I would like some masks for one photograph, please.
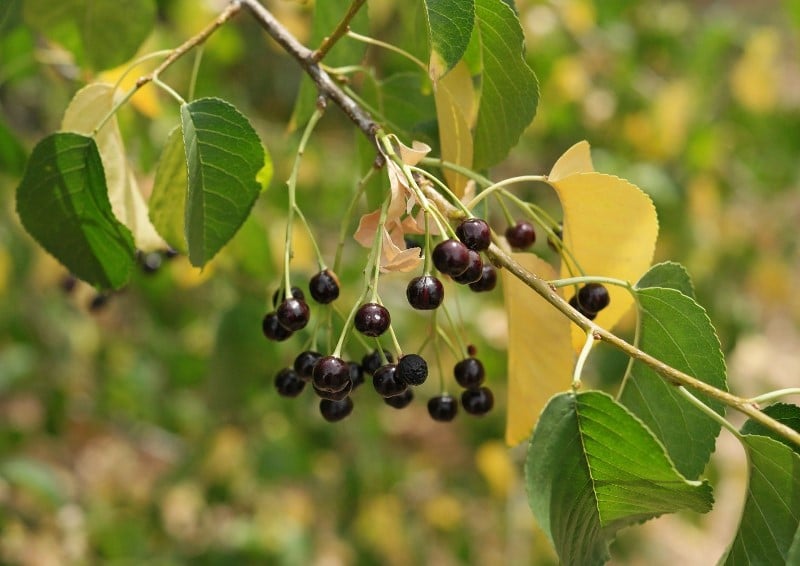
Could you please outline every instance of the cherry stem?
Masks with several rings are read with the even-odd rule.
[[[359,181],[356,189],[350,201],[342,222],[333,266],[333,272],[338,272],[341,262],[342,255],[349,226],[355,212],[356,207],[366,188],[366,184],[375,172],[376,168],[372,166]]]
[[[748,400],[750,403],[757,404],[767,403],[787,396],[800,395],[800,388],[787,388],[783,389],[772,391],[750,399]]]
[[[678,391],[687,401],[713,420],[729,431],[737,438],[741,440],[743,435],[737,430],[735,426],[722,416],[700,400],[683,386],[678,386]]]
[[[455,352],[457,357],[465,355],[467,349],[460,334],[459,329],[455,324],[446,306],[443,303],[439,308],[444,312],[447,321],[450,326],[458,344],[459,349]]]
[[[462,210],[467,218],[470,218],[474,216],[470,210],[466,208],[460,199],[451,191],[447,185],[434,175],[426,170],[415,166],[409,166],[410,170],[418,173],[424,176],[430,180],[442,190],[453,202],[456,207]]]
[[[420,162],[420,164],[435,166],[451,170],[469,178],[475,181],[479,185],[483,187],[491,187],[494,183],[486,177],[479,174],[472,170],[465,167],[442,159],[431,157],[424,157]]]
[[[345,35],[349,30],[349,25],[352,20],[366,1],[367,0],[353,0],[347,11],[342,19],[334,30],[330,35],[325,37],[321,44],[311,55],[311,59],[316,62],[321,61],[339,39]]]
[[[509,210],[504,200],[501,195],[496,193],[494,196],[496,200],[500,206],[503,212],[505,218],[508,224],[512,226],[516,223],[516,219],[512,215]],[[489,202],[488,201],[483,202]]]
[[[466,208],[472,209],[482,200],[490,195],[494,192],[510,185],[522,182],[536,181],[545,182],[547,181],[547,177],[543,175],[524,175],[522,176],[514,177],[495,183],[479,193],[478,195],[466,204]]]
[[[421,68],[426,74],[429,68],[420,60],[406,51],[391,44],[348,30],[346,34],[350,38],[371,45],[383,48],[394,52],[402,56],[411,61]]]
[[[193,100],[194,98],[198,75],[204,52],[204,44],[201,44],[196,51],[191,74],[188,91],[188,100]]]
[[[578,357],[574,368],[571,386],[574,392],[581,388],[581,377],[585,363],[597,338],[591,330],[586,330],[586,339]]]

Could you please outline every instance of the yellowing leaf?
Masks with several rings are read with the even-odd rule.
[[[151,251],[167,248],[166,244],[156,231],[148,217],[147,206],[127,162],[123,141],[116,119],[112,117],[98,132],[95,139],[103,165],[112,210],[117,219],[132,231],[137,249]],[[76,93],[65,112],[62,124],[62,130],[90,136],[95,128],[114,105],[115,91],[112,85],[104,83],[92,83]]]
[[[777,101],[778,94],[776,86],[780,83],[778,79],[779,72],[778,63],[781,48],[780,43],[779,32],[772,28],[764,28],[759,30],[748,39],[744,53],[734,66],[730,78],[733,95],[741,105],[753,112],[767,112],[773,109]]]
[[[558,181],[566,176],[578,173],[584,173],[593,172],[594,170],[590,152],[590,144],[584,140],[575,144],[571,147],[557,160],[548,176],[548,180],[552,183]]]
[[[470,129],[474,111],[474,91],[470,72],[465,62],[460,62],[454,69],[438,82],[434,95],[436,107],[442,158],[446,160],[468,168],[473,164],[473,141]],[[458,196],[462,197],[468,178],[450,170],[445,170],[445,177],[451,190]]]
[[[548,179],[561,200],[563,215],[563,242],[573,256],[567,256],[561,266],[561,278],[581,275],[610,277],[634,283],[651,265],[658,231],[658,223],[655,208],[649,196],[630,182],[614,176],[593,172],[586,172],[588,146],[582,143],[572,147],[558,162]],[[595,322],[605,328],[612,328],[633,304],[633,299],[624,288],[609,285],[610,305],[598,314]],[[584,333],[574,325],[572,329],[572,342],[577,351],[585,341]],[[566,290],[565,296],[570,297],[574,291]]]
[[[557,310],[506,270],[502,270],[505,304],[508,320],[508,399],[506,433],[506,442],[510,445],[517,444],[528,438],[543,409],[551,397],[570,388],[574,357],[570,343],[570,322]],[[551,265],[532,254],[518,253],[513,255],[514,259],[528,270],[544,279],[553,279],[556,275]]]
[[[158,90],[155,87],[149,86],[140,89],[134,94],[130,100],[131,105],[148,118],[156,118],[161,114],[162,110],[157,94]],[[121,66],[101,73],[100,80],[115,83],[129,67],[128,63]],[[144,73],[133,72],[129,72],[122,80],[119,85],[119,91],[126,92],[133,88],[139,78]]]

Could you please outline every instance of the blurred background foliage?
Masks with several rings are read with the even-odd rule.
[[[196,96],[219,96],[235,103],[253,122],[276,162],[274,181],[233,243],[201,274],[180,257],[136,276],[127,289],[92,310],[94,291],[81,285],[65,292],[66,273],[22,232],[14,211],[14,190],[35,141],[56,129],[71,95],[92,78],[75,66],[68,53],[36,34],[21,21],[21,0],[3,0],[0,27],[0,562],[10,564],[550,564],[555,560],[531,521],[521,483],[521,449],[507,450],[502,443],[504,408],[504,318],[500,291],[487,297],[459,293],[464,338],[478,347],[499,403],[491,416],[442,425],[429,420],[423,402],[439,388],[435,378],[404,412],[386,407],[367,387],[356,392],[354,415],[336,426],[324,423],[310,394],[288,401],[275,395],[271,378],[305,346],[301,336],[280,345],[264,341],[258,326],[280,277],[286,180],[298,134],[287,131],[300,79],[299,71],[246,16],[215,34],[205,48]],[[548,171],[557,156],[579,139],[590,140],[597,170],[630,179],[654,197],[662,227],[657,259],[683,261],[695,279],[699,299],[717,326],[729,363],[731,388],[744,396],[796,383],[800,374],[800,252],[797,247],[800,218],[800,68],[798,64],[800,4],[797,0],[752,2],[591,0],[517,1],[530,63],[540,79],[542,95],[537,118],[508,160],[492,172],[493,178]],[[744,488],[743,454],[723,432],[710,472],[717,485],[717,507],[709,516],[667,518],[628,533],[614,546],[618,563],[706,564],[716,560],[734,531]],[[332,257],[342,219],[341,204],[365,169],[356,151],[357,132],[333,109],[315,135],[302,164],[298,196],[327,257]],[[149,188],[162,144],[179,119],[176,104],[147,87],[119,115],[129,155]],[[224,1],[159,0],[159,21],[141,52],[175,46],[210,21]],[[372,35],[419,52],[425,48],[413,31],[420,2],[369,1]],[[402,58],[372,49],[367,58],[397,100],[429,100],[429,85],[396,73],[411,70]],[[381,289],[406,349],[418,347],[424,319],[403,306],[404,277],[389,276]],[[301,40],[309,37],[311,2],[272,0],[267,4]],[[344,306],[356,299],[365,250],[348,245],[341,274]],[[601,384],[613,386],[626,362],[613,352],[602,352],[591,368]],[[299,231],[295,281],[303,286],[315,269],[308,241]],[[163,77],[180,90],[188,84],[192,58],[185,59]],[[556,206],[544,187],[530,186],[520,194]],[[354,341],[349,355],[358,360],[365,350]],[[111,70],[99,78],[113,81],[122,70]],[[414,133],[423,138],[432,132],[424,123]]]

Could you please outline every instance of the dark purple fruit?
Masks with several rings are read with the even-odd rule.
[[[483,262],[479,253],[469,249],[470,262],[466,270],[458,276],[452,276],[453,280],[461,284],[469,284],[479,281],[482,275]]]
[[[441,272],[451,276],[455,276],[459,275],[465,271],[469,265],[469,249],[460,241],[453,239],[448,239],[438,244],[434,249],[432,255],[433,262],[436,268]]]
[[[351,397],[345,397],[344,399],[337,401],[326,399],[321,399],[319,404],[320,412],[325,420],[329,422],[334,422],[342,420],[352,412],[353,408],[353,403]]]
[[[417,386],[425,382],[428,375],[428,367],[426,361],[420,356],[416,354],[408,354],[401,357],[397,365],[397,375],[401,380],[410,385]]]
[[[317,361],[322,357],[321,353],[309,350],[301,352],[295,359],[293,366],[299,377],[306,381],[310,381],[312,377],[313,368]]]
[[[421,310],[430,310],[435,309],[442,303],[444,296],[444,289],[440,280],[433,276],[429,275],[422,276],[413,278],[409,283],[406,290],[406,294],[408,302],[414,309]]]
[[[535,241],[536,237],[535,230],[532,224],[526,221],[522,220],[513,225],[506,228],[505,235],[508,242],[513,248],[521,249],[525,249],[531,246]]]
[[[107,293],[97,293],[90,301],[88,307],[90,311],[95,312],[102,310],[106,307],[111,295]]]
[[[281,396],[290,397],[296,397],[302,392],[305,386],[305,381],[298,376],[297,372],[290,368],[284,368],[277,373],[274,380],[275,387]]]
[[[328,391],[322,390],[312,385],[314,391],[320,398],[324,399],[328,399],[334,401],[340,401],[347,397],[351,393],[352,389],[352,384],[349,380],[342,389],[338,391]]]
[[[372,337],[377,337],[384,333],[390,326],[391,318],[388,310],[382,305],[375,303],[366,303],[360,307],[356,312],[354,322],[355,328],[364,335]]]
[[[385,398],[392,397],[403,393],[407,390],[407,385],[397,374],[397,368],[396,364],[385,364],[376,370],[373,376],[373,385],[378,394]]]
[[[277,308],[286,298],[285,289],[281,287],[275,290],[273,294],[272,299],[273,308]],[[299,300],[304,300],[305,298],[303,291],[297,286],[292,286],[291,291],[292,297]]]
[[[482,363],[478,358],[470,357],[460,361],[455,365],[453,370],[455,378],[458,384],[465,388],[469,389],[478,387],[483,383],[485,376],[485,371]]]
[[[590,320],[594,320],[598,314],[595,312],[591,312],[584,310],[578,302],[577,295],[569,299],[569,305],[571,306],[584,316]]]
[[[262,320],[262,330],[265,337],[271,340],[280,342],[285,340],[292,336],[293,332],[288,330],[279,323],[277,313],[273,312],[269,312]]]
[[[577,300],[582,309],[586,312],[597,313],[605,308],[609,305],[610,299],[608,291],[601,283],[588,283],[579,289],[577,296]]]
[[[350,383],[350,369],[347,363],[340,358],[333,356],[324,356],[318,360],[313,369],[312,376],[313,385],[317,389],[328,392],[333,392],[340,391]]]
[[[373,352],[365,355],[362,359],[361,366],[364,372],[370,375],[374,375],[375,371],[382,366],[384,362],[379,351],[374,349]],[[383,349],[383,353],[388,363],[393,363],[393,357],[389,351]]]
[[[465,411],[470,414],[478,416],[486,414],[493,408],[494,402],[494,396],[490,389],[486,387],[482,387],[475,389],[469,389],[464,391],[461,396],[461,403]]]
[[[401,409],[406,407],[412,402],[414,397],[413,390],[409,388],[402,394],[390,397],[384,398],[384,402],[388,405],[396,409]]]
[[[436,421],[445,422],[452,421],[455,417],[458,411],[458,404],[456,399],[448,394],[444,394],[439,396],[434,397],[429,400],[427,406],[430,417]]]
[[[477,281],[469,284],[470,289],[475,292],[488,292],[492,290],[496,287],[497,279],[497,271],[492,265],[483,265],[481,276]]]
[[[456,234],[460,241],[466,245],[471,250],[478,252],[488,249],[491,242],[491,230],[488,224],[485,220],[477,218],[471,218],[463,221],[456,229]]]
[[[286,299],[278,306],[277,311],[278,322],[286,329],[292,331],[298,331],[306,326],[310,317],[310,310],[306,302],[303,300],[292,297]]]
[[[77,285],[78,279],[72,274],[68,273],[62,277],[59,284],[63,292],[69,294],[74,290]]]
[[[153,252],[141,253],[138,257],[142,271],[147,274],[153,274],[157,272],[161,266],[163,261],[163,256],[158,252]]]
[[[349,371],[349,375],[353,390],[360,386],[365,382],[364,373],[365,373],[361,365],[356,362],[350,361],[348,364]]]
[[[337,276],[331,271],[326,269],[313,276],[309,282],[309,288],[312,298],[317,302],[321,304],[327,304],[338,298],[340,291],[340,286]]]

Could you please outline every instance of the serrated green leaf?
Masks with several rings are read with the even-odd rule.
[[[436,82],[456,65],[464,54],[473,31],[475,16],[475,7],[474,0],[424,0],[430,46],[431,50],[429,66],[429,74],[432,80]]]
[[[526,483],[530,505],[541,527],[550,537],[562,564],[588,565],[601,564],[608,559],[608,545],[619,529],[663,514],[685,509],[706,513],[712,506],[711,488],[707,483],[688,481],[676,470],[653,434],[626,409],[606,394],[598,391],[590,391],[578,394],[566,393],[554,397],[544,409],[530,443],[526,464]]]
[[[480,170],[503,160],[535,115],[539,96],[536,76],[526,62],[524,56],[523,35],[518,17],[510,7],[501,0],[476,0],[476,27],[480,35],[482,67],[481,93],[474,138],[474,167]]]
[[[640,279],[634,286],[639,289],[651,287],[671,288],[679,291],[685,295],[693,299],[695,298],[694,287],[690,276],[687,270],[681,264],[674,262],[664,262],[652,266]]]
[[[704,309],[692,299],[674,289],[649,288],[637,290],[641,331],[639,347],[664,363],[706,382],[720,389],[727,390],[725,364],[716,333]],[[714,448],[721,426],[689,403],[672,384],[668,383],[645,364],[634,362],[618,399],[643,421],[663,443],[676,467],[683,475],[691,479],[697,478],[703,471]],[[718,401],[698,395],[710,408],[724,416],[725,406]]]
[[[195,266],[202,267],[228,242],[246,219],[261,189],[256,177],[264,164],[264,149],[257,134],[248,121],[235,107],[218,98],[203,98],[181,106],[181,121],[188,172],[188,191],[185,212],[185,230],[190,262]]]
[[[176,126],[169,134],[156,169],[153,189],[148,204],[150,219],[156,229],[172,248],[183,253],[188,251],[185,237],[184,218],[188,185],[186,158],[181,128]]]
[[[24,176],[17,190],[17,211],[24,227],[42,246],[74,274],[81,279],[102,288],[119,288],[128,280],[134,263],[134,244],[130,231],[115,218],[110,205],[102,163],[96,144],[92,138],[72,133],[55,133],[40,141],[34,149],[28,162]]]
[[[799,432],[800,432],[800,407],[791,404],[781,403],[776,403],[762,409],[762,412],[779,422]],[[794,451],[800,454],[800,447],[786,438],[769,429],[762,424],[756,421],[748,420],[743,426],[741,430],[742,434],[758,435],[770,437],[779,442],[783,443]]]
[[[315,3],[311,29],[311,36],[307,43],[314,48],[318,47],[338,24],[350,6],[352,0],[326,0]],[[306,76],[302,77],[290,125],[293,129],[305,124],[313,113],[315,108],[318,91],[313,81]],[[362,42],[350,41],[338,41],[323,59],[326,66],[333,67],[357,64],[363,58],[366,48]],[[366,33],[368,26],[367,7],[365,4],[350,22],[349,27],[355,32]]]
[[[119,0],[112,2],[105,0],[62,0],[55,3],[48,0],[26,0],[24,8],[24,19],[36,30],[69,49],[79,61],[85,58],[97,70],[108,69],[129,60],[152,30],[155,19],[155,4],[153,0]]]
[[[744,509],[738,531],[724,562],[728,565],[759,565],[796,564],[797,554],[796,541],[800,524],[800,456],[788,447],[768,437],[746,434],[742,440],[748,455],[750,477]]]

